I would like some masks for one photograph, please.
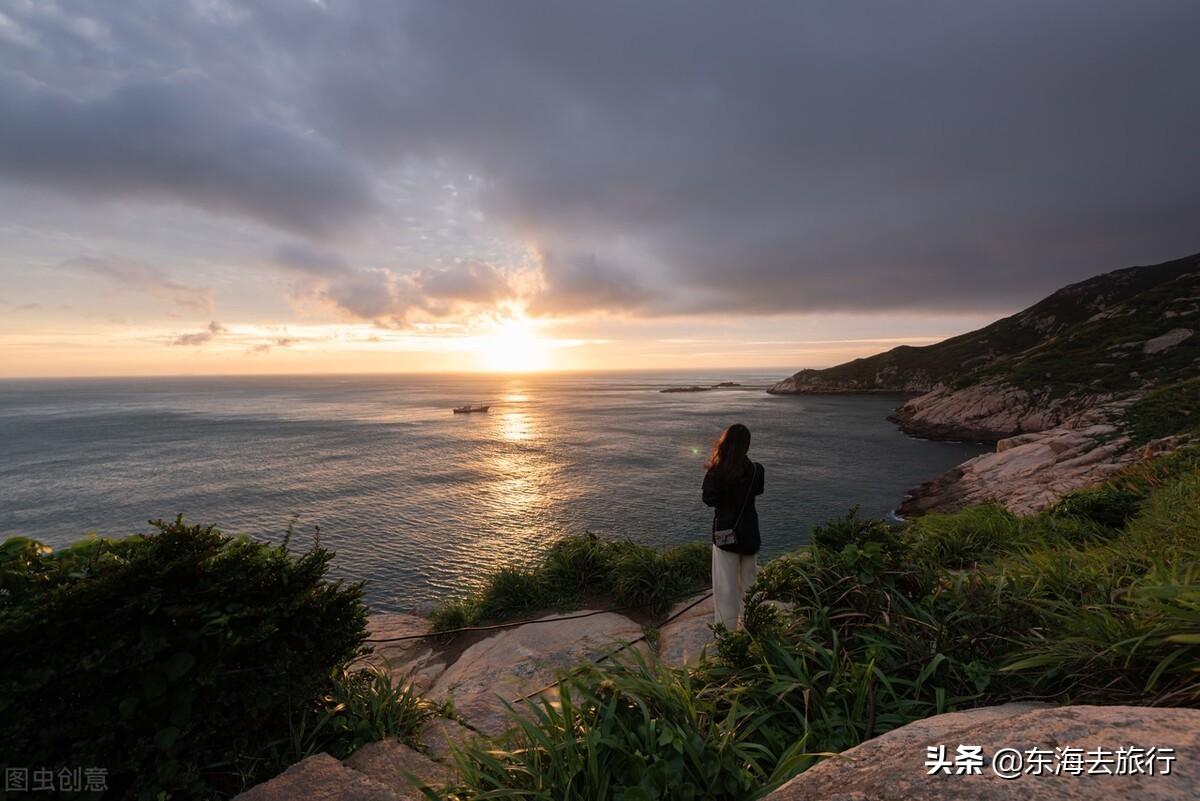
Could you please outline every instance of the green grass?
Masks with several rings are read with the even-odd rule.
[[[575,799],[756,798],[820,758],[909,722],[944,711],[1025,699],[1107,704],[1167,704],[1200,707],[1200,449],[1191,449],[1126,471],[1102,487],[1071,495],[1051,511],[1024,519],[989,506],[919,519],[900,529],[852,514],[815,529],[812,545],[765,564],[747,600],[746,631],[722,632],[710,657],[687,669],[671,669],[637,656],[591,667],[564,680],[562,706],[544,704],[506,739],[461,753],[462,780],[452,798]]]
[[[1157,389],[1135,403],[1127,412],[1126,419],[1134,439],[1143,443],[1164,437],[1182,434],[1200,435],[1200,377],[1184,381]]]
[[[588,534],[566,537],[554,543],[532,566],[501,569],[490,575],[483,586],[475,592],[443,601],[430,613],[435,630],[445,630],[484,623],[502,622],[546,610],[568,610],[597,599],[660,614],[683,595],[706,587],[710,579],[710,548],[704,543],[687,544],[661,551],[625,540],[607,540]]]

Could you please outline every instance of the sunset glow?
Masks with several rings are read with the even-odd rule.
[[[480,338],[479,354],[482,370],[497,372],[532,372],[546,370],[550,363],[549,352],[551,344],[539,336],[532,321],[521,319],[507,321],[499,325],[494,333]]]

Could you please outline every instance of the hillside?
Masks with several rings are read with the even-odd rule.
[[[968,439],[998,442],[997,452],[967,463],[919,488],[901,510],[908,513],[998,501],[1021,513],[1043,508],[1064,492],[1092,483],[1139,457],[1138,448],[1163,451],[1196,432],[1200,415],[1200,254],[1160,264],[1117,270],[1062,288],[1033,306],[983,328],[927,347],[904,347],[823,370],[803,370],[769,388],[775,394],[862,392],[924,393],[903,403],[890,418],[909,434],[934,439]]]
[[[1062,288],[1033,306],[978,330],[923,347],[904,346],[823,370],[802,370],[767,390],[776,394],[859,392],[894,392],[959,394],[986,383],[992,396],[1004,395],[1005,413],[990,425],[956,425],[967,421],[946,419],[942,424],[900,411],[896,421],[910,433],[936,438],[975,438],[992,440],[1053,425],[1069,414],[1108,400],[1193,377],[1200,369],[1200,336],[1193,336],[1200,323],[1200,258],[1199,254],[1157,265],[1134,267],[1111,272]],[[1024,412],[1040,411],[1042,419],[1026,419]],[[978,389],[961,397],[980,396]]]

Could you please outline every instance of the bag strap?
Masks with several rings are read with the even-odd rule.
[[[747,493],[744,499],[738,515],[732,528],[736,529],[744,513],[744,511],[753,492],[754,486],[756,482],[758,471],[758,464],[752,462],[752,474]]]

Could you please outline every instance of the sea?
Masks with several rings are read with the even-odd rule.
[[[176,517],[276,542],[291,528],[293,548],[318,540],[335,552],[334,575],[365,582],[366,599],[377,612],[419,609],[446,595],[466,592],[497,567],[528,563],[561,536],[587,532],[657,546],[708,541],[712,513],[699,500],[704,461],[715,438],[729,423],[742,422],[752,430],[751,456],[765,466],[766,492],[759,500],[765,558],[804,545],[814,526],[859,506],[860,514],[889,517],[908,489],[985,450],[982,444],[923,441],[905,436],[884,418],[903,398],[877,395],[772,396],[764,390],[782,375],[767,371],[695,371],[654,373],[303,376],[0,380],[0,539],[22,534],[59,548],[89,533],[116,537],[151,530],[148,521]],[[662,393],[668,387],[738,383],[704,392]],[[489,404],[488,412],[454,415],[451,408],[468,403]]]

